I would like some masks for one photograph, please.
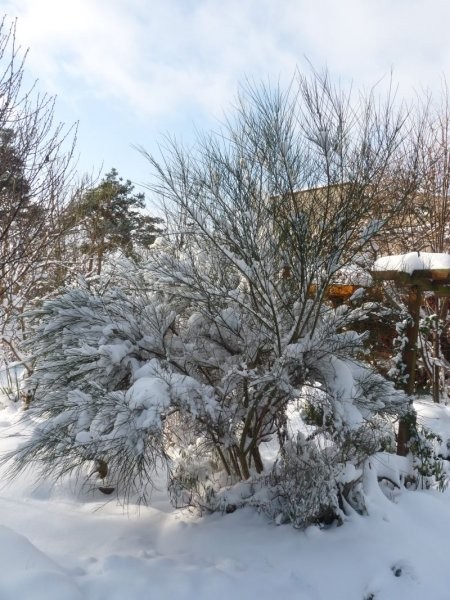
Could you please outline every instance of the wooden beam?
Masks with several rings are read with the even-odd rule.
[[[414,271],[410,274],[402,271],[395,271],[391,270],[383,271],[369,271],[374,281],[392,281],[403,286],[416,286],[423,291],[432,291],[442,296],[450,296],[450,270],[418,270]]]

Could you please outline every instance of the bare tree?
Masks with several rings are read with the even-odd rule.
[[[74,148],[76,127],[65,128],[62,124],[54,123],[55,98],[39,93],[34,86],[27,88],[23,84],[24,66],[27,52],[21,50],[16,41],[16,22],[9,23],[5,17],[0,24],[0,286],[0,321],[3,338],[10,342],[5,330],[7,318],[14,312],[19,312],[25,301],[37,295],[45,288],[47,276],[44,265],[55,259],[52,252],[59,233],[58,218],[71,174],[71,161]]]
[[[439,253],[450,251],[450,108],[448,87],[445,82],[438,104],[430,98],[426,101],[427,135],[421,148],[421,160],[420,164],[422,180],[420,191],[413,207],[413,219],[416,223],[416,239],[419,244],[418,249],[424,248],[429,251]],[[424,299],[424,315],[421,346],[424,365],[431,383],[431,389],[434,401],[439,402],[442,397],[448,397],[445,380],[450,372],[450,358],[448,336],[450,324],[448,298],[435,295]]]
[[[437,99],[429,95],[419,97],[415,110],[415,129],[421,133],[417,138],[416,191],[388,227],[378,237],[379,249],[382,254],[401,254],[413,251],[439,253],[446,253],[450,251],[450,108],[448,88],[445,81],[441,93]],[[420,337],[421,341],[420,345],[422,364],[435,401],[439,402],[442,396],[447,396],[445,380],[450,372],[450,350],[448,335],[450,325],[448,298],[427,292],[422,298]],[[391,289],[388,296],[406,310],[405,298],[399,290]]]
[[[269,88],[247,88],[239,99],[237,110],[220,133],[202,137],[193,150],[187,151],[169,139],[159,159],[145,153],[156,172],[159,181],[153,187],[170,219],[175,243],[171,252],[161,252],[148,267],[161,284],[160,291],[175,303],[198,313],[196,350],[177,367],[215,387],[224,408],[222,426],[211,425],[215,450],[219,452],[228,472],[247,479],[253,464],[258,472],[263,468],[258,446],[271,434],[277,432],[282,443],[287,403],[305,386],[320,382],[328,392],[310,412],[315,413],[322,434],[343,427],[355,431],[340,409],[362,401],[347,389],[333,390],[332,379],[339,367],[332,356],[354,360],[359,341],[346,330],[356,315],[350,311],[335,311],[325,303],[326,291],[343,269],[361,261],[374,238],[411,201],[417,186],[418,139],[422,132],[414,128],[409,113],[389,95],[383,102],[373,93],[354,102],[352,96],[334,87],[328,76],[315,73],[311,78],[300,76],[287,92]],[[233,382],[228,368],[236,360]],[[362,394],[371,395],[369,382]],[[231,436],[230,422],[236,425]]]

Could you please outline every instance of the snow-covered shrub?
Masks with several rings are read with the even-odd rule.
[[[333,460],[332,453],[317,447],[316,443],[307,440],[299,433],[297,439],[285,444],[283,453],[273,470],[271,482],[271,490],[272,500],[269,505],[272,515],[278,523],[291,522],[295,528],[303,528],[315,522],[324,523],[330,523],[336,520],[340,521],[341,511],[339,503],[338,477],[341,465]]]
[[[389,215],[371,219],[375,201],[389,193],[399,205],[405,197],[404,185],[398,186],[394,171],[404,158],[399,125],[403,117],[394,115],[381,127],[385,114],[372,99],[353,110],[325,79],[317,78],[311,82],[302,79],[294,98],[277,91],[250,92],[223,136],[202,138],[196,151],[189,155],[174,145],[160,164],[151,158],[158,180],[153,189],[166,201],[167,229],[135,284],[132,279],[98,293],[91,289],[73,289],[45,303],[37,313],[28,349],[36,359],[32,381],[37,389],[30,414],[39,421],[33,437],[16,452],[14,465],[19,469],[35,460],[54,478],[95,458],[106,462],[112,482],[124,493],[145,494],[145,486],[160,461],[167,465],[173,499],[213,510],[232,505],[222,487],[267,485],[269,504],[280,491],[270,476],[286,485],[286,503],[292,508],[282,510],[297,526],[320,518],[323,511],[336,511],[336,497],[363,510],[357,476],[366,458],[386,445],[388,419],[404,411],[405,396],[358,358],[366,336],[351,329],[368,316],[363,308],[331,307],[324,298],[337,273],[359,257]],[[301,418],[293,429],[288,410],[295,403],[314,409],[315,423],[306,424]],[[307,454],[307,467],[298,473],[295,464]],[[270,443],[277,448],[270,457],[263,451]],[[321,391],[313,399],[306,392],[307,387]],[[253,493],[247,493],[245,502],[258,503]],[[304,506],[305,494],[318,500]],[[299,447],[299,430],[307,440]]]
[[[224,505],[219,493],[221,488],[272,470],[272,461],[263,459],[261,451],[267,441],[276,439],[281,457],[274,470],[274,478],[290,488],[291,504],[304,495],[321,494],[323,476],[328,472],[326,486],[332,499],[339,490],[337,475],[349,464],[361,469],[365,459],[386,445],[386,416],[400,412],[405,398],[385,380],[356,359],[355,352],[364,338],[342,327],[352,322],[352,311],[344,307],[334,310],[324,305],[315,330],[295,344],[287,344],[278,359],[262,341],[263,357],[248,367],[249,353],[253,354],[262,330],[253,330],[233,297],[214,317],[163,299],[159,291],[150,292],[150,282],[146,288],[108,289],[100,294],[89,288],[76,288],[46,302],[31,316],[34,329],[27,345],[34,358],[34,372],[26,384],[36,390],[27,416],[37,420],[33,435],[15,453],[13,470],[35,462],[46,475],[55,478],[73,469],[83,472],[94,461],[103,461],[108,467],[108,481],[124,495],[139,494],[143,500],[155,469],[163,464],[168,468],[171,494],[176,505],[189,504],[212,511]],[[298,427],[309,428],[308,467],[294,477],[290,449],[298,437]],[[294,429],[288,422],[288,407],[294,402],[305,410],[314,406],[315,424],[301,418]],[[317,510],[308,504],[296,521],[319,518]],[[324,445],[324,453],[314,449],[314,439]],[[352,483],[348,481],[345,496],[350,497]]]
[[[195,448],[191,446],[182,451],[180,456],[174,460],[169,475],[168,491],[173,505],[177,507],[194,507],[201,511],[216,511],[218,507],[217,491],[231,483],[222,477],[223,473],[216,459],[212,453],[201,451],[201,441]]]
[[[174,313],[149,302],[144,293],[139,298],[128,290],[112,289],[100,295],[87,288],[73,288],[60,296],[48,300],[31,315],[34,332],[28,343],[34,362],[34,371],[26,383],[35,393],[27,417],[37,418],[37,425],[32,436],[17,452],[16,467],[36,461],[47,475],[55,478],[70,470],[84,468],[88,461],[103,460],[107,463],[113,482],[127,494],[131,489],[143,490],[160,459],[164,457],[163,434],[165,412],[170,403],[169,388],[163,368],[151,361],[151,357],[163,350],[163,336],[174,320]],[[144,364],[145,370],[139,371]]]
[[[427,489],[431,487],[435,487],[441,491],[445,490],[448,485],[449,475],[443,459],[438,453],[439,445],[443,443],[441,437],[428,428],[417,424],[408,445],[413,458],[413,476],[409,484],[423,489]]]

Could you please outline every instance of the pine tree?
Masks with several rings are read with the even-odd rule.
[[[79,198],[75,198],[66,210],[65,219],[68,230],[72,232],[76,231],[81,234],[80,250],[88,259],[87,273],[100,275],[106,255],[120,250],[128,257],[137,258],[138,248],[145,249],[153,244],[160,230],[157,225],[161,223],[161,219],[144,214],[145,204],[145,193],[135,193],[133,185],[130,180],[124,180],[118,176],[117,170],[113,168],[103,179],[100,184],[84,192]]]

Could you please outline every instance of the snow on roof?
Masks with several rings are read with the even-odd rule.
[[[450,254],[444,253],[414,252],[404,254],[394,255],[382,257],[376,260],[373,267],[372,271],[397,271],[411,274],[415,271],[428,270],[450,270]]]

